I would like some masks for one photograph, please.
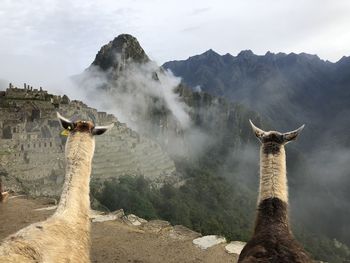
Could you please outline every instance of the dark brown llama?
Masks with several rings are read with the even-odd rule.
[[[304,125],[295,131],[284,133],[273,131],[266,132],[258,128],[250,121],[252,127],[255,134],[261,143],[260,156],[260,187],[258,203],[258,208],[254,232],[252,237],[241,252],[238,262],[245,263],[304,263],[309,263],[313,262],[303,248],[294,238],[289,226],[288,211],[288,192],[286,172],[286,158],[284,145],[295,139],[303,128]]]

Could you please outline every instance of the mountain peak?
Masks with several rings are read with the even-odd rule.
[[[307,59],[312,60],[320,60],[320,59],[317,55],[313,54],[310,54],[308,53],[303,52],[298,55],[300,56]]]
[[[210,49],[205,52],[204,53],[204,54],[208,53],[206,54],[219,54],[212,49]]]
[[[130,60],[140,63],[144,63],[150,60],[136,38],[131,35],[127,34],[121,34],[115,38],[107,44],[103,46],[97,54],[95,59],[92,64],[99,67],[104,70],[108,70],[110,68],[118,68],[120,60],[120,57],[123,61]]]
[[[243,50],[236,56],[238,57],[242,57],[246,58],[256,55],[250,50]]]
[[[210,49],[206,51],[199,56],[220,56],[220,54],[219,54],[212,49]]]
[[[340,64],[349,63],[350,61],[350,56],[344,56],[336,62],[336,64]]]

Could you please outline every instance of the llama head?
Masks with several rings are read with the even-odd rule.
[[[100,135],[104,133],[111,128],[115,125],[113,124],[106,126],[95,126],[93,122],[89,121],[81,121],[81,120],[73,122],[66,118],[62,117],[57,111],[57,116],[63,128],[69,132],[70,133],[80,132],[84,133],[88,133],[92,135]]]
[[[293,131],[282,133],[275,131],[270,131],[266,132],[259,128],[254,125],[250,119],[249,121],[254,132],[256,136],[262,144],[271,144],[284,145],[296,139],[301,131],[304,127],[306,125],[303,125],[297,129]]]

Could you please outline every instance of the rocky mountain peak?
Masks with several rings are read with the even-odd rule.
[[[210,49],[208,50],[201,55],[205,56],[221,56],[219,54],[212,49]]]
[[[144,63],[150,61],[149,57],[147,55],[141,46],[136,38],[131,35],[127,34],[121,34],[113,40],[107,44],[103,46],[97,54],[95,59],[92,64],[92,65],[100,67],[103,70],[107,70],[111,68],[119,68],[123,66],[122,63],[126,63],[128,61],[132,61],[140,63]]]
[[[239,57],[247,58],[256,55],[250,50],[243,50],[236,56]]]
[[[350,64],[350,56],[343,56],[341,59],[336,62],[336,64],[340,65],[349,64]]]

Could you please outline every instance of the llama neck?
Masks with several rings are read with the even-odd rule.
[[[260,155],[260,187],[258,203],[259,204],[264,200],[270,198],[278,198],[284,202],[288,204],[288,192],[286,172],[286,159],[285,150],[283,145],[267,144],[263,144],[261,148]]]
[[[84,219],[89,220],[90,201],[89,196],[89,186],[91,171],[91,165],[94,149],[94,139],[89,133],[76,133],[72,134],[68,137],[66,145],[66,174],[63,189],[58,207],[56,211],[55,216],[67,218],[71,221]]]
[[[258,203],[258,212],[256,220],[255,232],[259,232],[260,230],[275,226],[277,223],[284,231],[289,232],[288,213],[288,193],[286,171],[286,159],[284,147],[283,145],[269,144],[262,144],[260,155],[260,187]]]

